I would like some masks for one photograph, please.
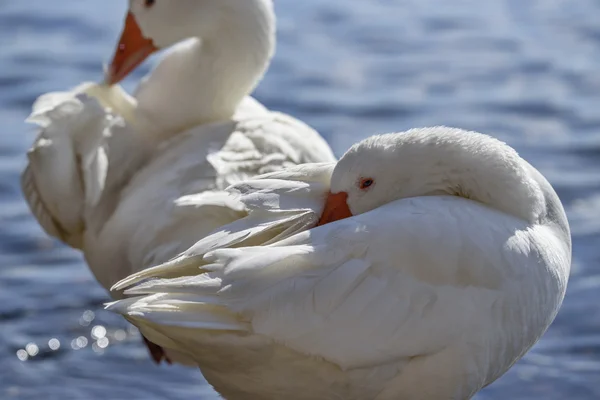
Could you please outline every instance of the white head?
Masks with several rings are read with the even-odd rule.
[[[185,39],[192,37],[211,37],[218,31],[219,22],[222,18],[221,13],[225,12],[222,0],[129,0],[129,11],[135,19],[144,37],[152,39],[154,45],[158,48],[167,48]]]
[[[253,37],[258,41],[265,42],[266,53],[271,53],[274,46],[274,37],[275,21],[272,0],[129,0],[129,8],[124,27],[107,79],[107,83],[114,84],[121,80],[153,52],[170,47],[177,43],[190,38],[198,38],[202,43],[218,46],[219,42],[231,46],[237,38],[241,43]],[[248,50],[259,51],[256,47]]]
[[[491,137],[479,133],[444,127],[433,128],[413,129],[406,132],[374,136],[360,142],[352,147],[339,161],[334,170],[331,180],[331,191],[320,224],[363,213],[398,199],[422,196],[433,196],[448,195],[464,197],[484,204],[507,214],[535,223],[547,209],[543,189],[529,172],[531,167],[509,146]]]

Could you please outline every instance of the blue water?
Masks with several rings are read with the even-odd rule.
[[[372,134],[426,125],[447,124],[494,134],[515,147],[550,179],[568,210],[574,241],[573,273],[563,309],[541,342],[503,378],[481,392],[476,399],[600,399],[600,246],[600,3],[594,0],[277,0],[280,39],[276,59],[255,95],[269,107],[291,113],[319,129],[339,155],[353,142]],[[101,310],[107,296],[87,271],[80,255],[47,238],[30,215],[20,193],[18,180],[34,130],[22,122],[36,96],[48,91],[66,89],[84,80],[99,80],[102,62],[110,58],[127,2],[111,0],[0,0],[0,399],[216,399],[197,370],[152,365],[136,334],[118,317]],[[125,85],[131,89],[147,67],[132,77]]]

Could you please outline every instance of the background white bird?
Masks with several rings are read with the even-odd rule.
[[[216,228],[238,218],[242,213],[239,205],[223,190],[231,184],[255,175],[306,162],[333,161],[334,157],[327,143],[311,128],[293,117],[269,110],[249,96],[267,68],[275,46],[275,20],[271,0],[171,1],[160,0],[155,2],[131,1],[122,34],[106,78],[108,84],[116,84],[148,56],[157,50],[175,45],[139,87],[133,98],[120,87],[85,83],[69,92],[48,93],[36,100],[29,120],[42,128],[28,155],[29,161],[22,178],[23,192],[34,214],[47,233],[82,251],[90,268],[100,283],[107,289],[130,274],[170,259]],[[155,361],[185,361],[182,355],[165,356],[161,349],[146,341]]]

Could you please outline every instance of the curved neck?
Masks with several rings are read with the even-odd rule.
[[[431,173],[427,195],[449,195],[461,197],[476,201],[502,212],[524,220],[530,223],[541,223],[540,218],[545,217],[547,204],[542,191],[537,183],[523,167],[523,161],[511,163],[511,160],[487,157],[487,160],[477,160],[471,164],[472,158],[465,157],[447,164],[441,162],[435,167],[436,172]],[[485,161],[489,162],[486,166]]]
[[[369,151],[372,147],[376,152],[370,157],[365,157],[366,162],[376,165],[380,163],[381,170],[399,162],[396,173],[389,173],[390,179],[384,187],[389,192],[381,196],[382,199],[448,195],[457,196],[473,200],[484,204],[499,211],[533,223],[539,223],[547,212],[547,198],[541,185],[531,173],[527,163],[509,146],[489,136],[448,127],[415,128],[401,134],[390,134],[373,137],[352,148],[348,153],[354,157],[360,150]]]
[[[446,144],[429,150],[422,157],[431,156],[432,163],[424,163],[422,172],[427,174],[423,181],[425,193],[434,195],[447,194],[467,198],[487,205],[499,211],[525,220],[531,223],[538,223],[545,214],[547,205],[542,189],[526,167],[528,164],[511,148],[497,140],[483,135],[475,136],[467,135],[457,136],[461,131],[447,131],[446,136],[437,138],[438,143]]]
[[[144,123],[144,128],[159,135],[163,138],[201,124],[231,118],[237,107],[244,98],[252,92],[266,71],[275,48],[275,18],[271,10],[252,1],[248,1],[249,7],[236,12],[232,11],[222,16],[222,28],[210,37],[188,39],[178,44],[171,49],[147,78],[143,80],[136,92],[138,103],[138,119]]]

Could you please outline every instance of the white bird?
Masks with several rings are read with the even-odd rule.
[[[133,0],[130,4],[120,41],[106,76],[107,85],[86,83],[69,92],[50,93],[38,98],[29,120],[42,128],[28,155],[29,163],[22,177],[23,192],[34,214],[47,233],[82,251],[90,268],[99,282],[106,288],[129,275],[172,258],[215,229],[244,215],[240,206],[224,191],[228,186],[252,176],[307,162],[335,161],[328,144],[311,128],[290,116],[268,110],[249,95],[267,68],[275,47],[275,19],[271,0],[205,0],[151,1]],[[153,52],[175,45],[143,81],[133,97],[116,84]],[[146,342],[158,362],[163,358],[162,350]]]
[[[202,239],[176,259],[127,278],[114,287],[120,290],[133,285],[126,293],[137,296],[110,304],[108,308],[123,314],[143,331],[160,332],[178,349],[190,353],[207,379],[226,399],[350,400],[467,399],[502,375],[535,344],[553,320],[563,300],[571,264],[571,234],[561,202],[547,180],[509,146],[484,134],[441,127],[371,137],[353,146],[337,163],[299,166],[233,186],[249,215]]]

